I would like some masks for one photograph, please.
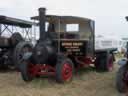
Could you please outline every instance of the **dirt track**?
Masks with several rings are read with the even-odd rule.
[[[54,79],[50,78],[43,78],[37,79],[33,81],[30,83],[25,83],[21,78],[19,73],[15,72],[0,72],[0,96],[119,96],[115,88],[115,75],[117,68],[112,72],[106,73],[96,73],[94,69],[90,68],[91,69],[87,69],[79,71],[72,82],[68,84],[60,84],[56,83]]]

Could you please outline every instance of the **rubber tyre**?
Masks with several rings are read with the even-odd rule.
[[[125,87],[127,87],[128,88],[128,86],[126,86],[126,85],[123,80],[124,72],[126,72],[127,69],[128,71],[128,66],[126,65],[124,65],[120,67],[116,75],[116,86],[117,90],[121,93],[126,93],[126,91]],[[127,89],[127,91],[128,91],[128,90]]]
[[[102,53],[101,54],[97,54],[95,64],[96,70],[100,72],[107,72],[112,71],[113,67],[113,62],[114,62],[112,54]],[[111,66],[112,68],[110,71],[110,67],[108,67],[109,62],[110,64],[109,60],[112,59],[111,64],[112,62]]]
[[[13,58],[13,62],[14,62],[16,68],[18,68],[22,61],[22,55],[21,57],[19,56],[24,54],[23,53],[22,51],[24,47],[30,48],[29,49],[29,51],[32,51],[33,47],[33,45],[29,42],[19,42],[16,46],[14,50]]]
[[[67,83],[72,81],[74,72],[74,65],[71,60],[66,58],[62,56],[58,57],[58,58],[56,66],[56,78],[57,82],[62,83]],[[68,64],[69,64],[70,68],[71,66],[72,70],[71,72],[70,70],[71,76],[68,76],[70,77],[66,80],[62,78],[64,78],[62,74],[63,74],[62,71],[65,64],[69,65]]]
[[[28,82],[32,81],[34,77],[30,75],[29,70],[28,72],[29,66],[29,62],[25,61],[24,60],[20,66],[20,70],[22,79],[27,82]]]

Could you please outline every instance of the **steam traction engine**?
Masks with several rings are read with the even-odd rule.
[[[40,33],[40,37],[37,43],[33,49],[32,52],[26,52],[23,56],[21,64],[19,64],[19,68],[21,73],[21,75],[24,81],[30,81],[34,79],[32,78],[42,75],[51,75],[55,76],[57,81],[61,83],[71,81],[74,73],[74,70],[79,68],[82,67],[86,67],[90,65],[90,64],[94,64],[95,65],[97,70],[110,71],[112,70],[113,66],[114,55],[113,54],[113,49],[95,50],[94,43],[94,21],[89,19],[78,17],[68,16],[64,16],[46,15],[45,12],[45,8],[40,8],[39,11],[39,16],[32,17],[31,19],[38,20],[39,20]],[[71,29],[75,29],[73,32]],[[69,25],[70,27],[72,26],[70,30]]]
[[[29,32],[28,30],[32,27],[32,23],[30,22],[19,19],[14,18],[0,15],[0,68],[3,69],[10,67],[16,67],[15,64],[17,65],[20,61],[21,58],[17,56],[21,56],[22,58],[22,54],[26,51],[28,51],[28,49],[32,49],[32,45],[28,42],[23,42],[27,39],[23,37],[23,34]],[[27,37],[27,34],[24,36]],[[19,31],[20,29],[20,33]],[[23,31],[24,29],[24,33]],[[26,30],[28,31],[25,31]]]

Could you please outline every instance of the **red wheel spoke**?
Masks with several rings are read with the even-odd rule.
[[[72,77],[72,66],[70,64],[66,63],[63,65],[62,74],[64,82],[65,81],[66,81],[71,79]]]

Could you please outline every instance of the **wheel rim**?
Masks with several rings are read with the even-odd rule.
[[[70,81],[72,77],[72,66],[70,64],[66,63],[63,65],[62,74],[64,82],[65,81]]]
[[[108,66],[108,71],[112,71],[113,69],[113,58],[111,58],[113,57],[109,58],[108,64],[107,68]]]

